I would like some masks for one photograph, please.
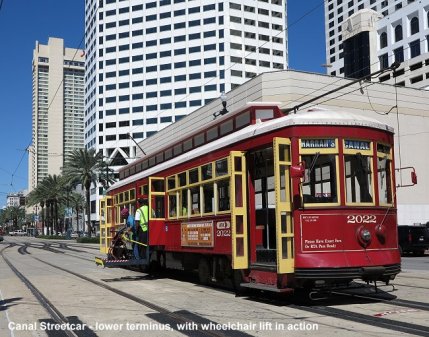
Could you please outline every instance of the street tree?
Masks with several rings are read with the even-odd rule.
[[[97,186],[100,169],[103,157],[101,152],[96,153],[95,149],[88,149],[84,148],[74,150],[66,159],[65,165],[63,168],[63,174],[70,183],[74,186],[81,184],[85,190],[86,200],[86,205],[88,236],[91,236],[92,229],[90,216],[91,212],[90,205],[90,191],[91,185]]]

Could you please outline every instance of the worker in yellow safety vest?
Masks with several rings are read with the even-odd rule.
[[[142,243],[145,245],[139,245],[139,254],[140,258],[146,258],[146,254],[148,242],[148,237],[149,215],[149,211],[148,200],[143,198],[138,198],[138,204],[139,208],[136,210],[135,219],[135,225],[136,231],[137,241]]]

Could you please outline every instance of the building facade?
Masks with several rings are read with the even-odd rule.
[[[13,193],[7,194],[6,202],[6,206],[9,207],[16,207],[25,206],[25,192],[16,192],[18,193]]]
[[[288,68],[286,0],[231,1],[205,0],[167,0],[147,1],[87,0],[85,7],[86,51],[85,106],[85,146],[103,152],[105,158],[115,170],[136,158],[136,146],[133,139],[137,142],[153,135],[166,126],[181,119],[196,109],[263,72]],[[92,218],[96,219],[100,189],[93,189],[92,194]]]
[[[419,88],[429,88],[429,80],[427,75],[429,62],[429,1],[399,0],[327,0],[325,4],[326,61],[329,66],[327,72],[332,75],[339,76],[344,76],[347,71],[344,62],[344,39],[354,30],[358,29],[359,22],[368,22],[356,19],[362,9],[371,9],[379,14],[373,20],[374,43],[370,43],[371,65],[377,70],[385,68],[397,61],[401,64],[395,75],[379,77],[379,81],[394,84]],[[361,29],[368,31],[365,27]]]
[[[37,42],[33,54],[33,96],[32,119],[32,145],[28,148],[29,154],[29,191],[33,190],[48,174],[60,174],[67,154],[78,148],[83,148],[84,144],[84,61],[83,50],[64,48],[64,40],[57,38],[49,38],[47,46]]]

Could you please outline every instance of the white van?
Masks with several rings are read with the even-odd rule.
[[[21,230],[17,230],[15,231],[10,233],[11,236],[24,236],[28,234],[25,231]]]

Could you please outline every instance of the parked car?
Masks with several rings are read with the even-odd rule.
[[[426,250],[429,249],[429,228],[424,225],[420,226],[398,226],[398,240],[401,256],[406,253],[412,253],[418,256],[423,256]]]
[[[17,231],[10,232],[9,235],[12,236],[26,236],[27,234],[27,232],[22,230],[15,230]]]

